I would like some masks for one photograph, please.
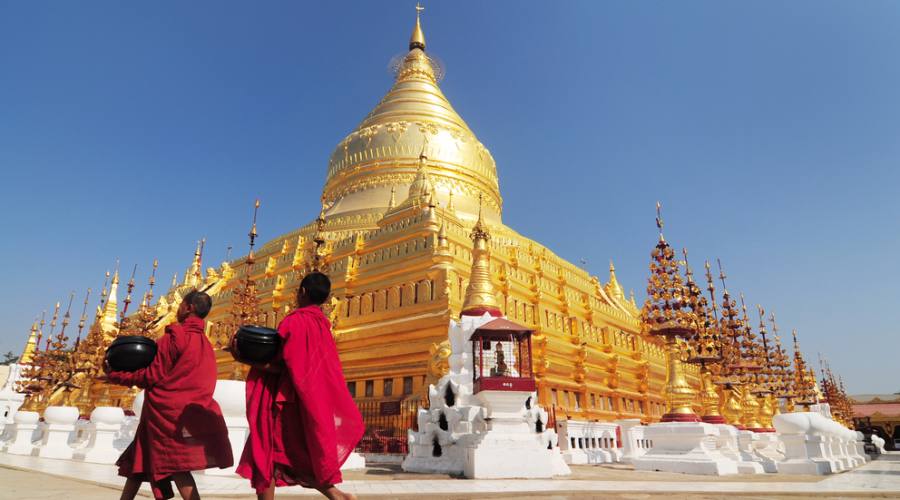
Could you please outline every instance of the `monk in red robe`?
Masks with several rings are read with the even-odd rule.
[[[135,438],[118,460],[119,474],[127,478],[121,497],[126,500],[135,498],[143,481],[150,481],[155,498],[169,499],[175,495],[170,484],[173,480],[183,499],[200,499],[191,471],[217,467],[226,469],[234,463],[225,423],[220,407],[213,398],[217,376],[216,358],[213,349],[204,332],[204,320],[212,305],[210,295],[193,290],[185,296],[177,312],[178,324],[166,326],[165,333],[157,342],[157,353],[152,363],[146,368],[132,372],[108,371],[107,381],[124,386],[135,386],[145,389],[145,397]]]
[[[254,365],[247,378],[247,415],[251,431],[236,472],[251,481],[259,499],[274,500],[276,486],[298,485],[316,489],[329,499],[351,499],[356,497],[343,492],[334,485],[342,483],[341,467],[363,435],[364,426],[360,413],[347,388],[329,322],[320,307],[330,294],[330,280],[323,274],[315,272],[304,277],[297,293],[298,308],[283,319],[278,329],[282,342],[281,354],[278,359],[264,366]],[[240,354],[232,341],[232,349],[239,360]]]

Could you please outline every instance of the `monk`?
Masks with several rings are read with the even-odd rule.
[[[121,495],[122,500],[134,499],[143,481],[150,481],[155,499],[174,498],[171,481],[175,483],[183,499],[200,499],[191,471],[217,467],[226,469],[234,463],[225,423],[220,407],[213,398],[217,376],[216,358],[213,349],[204,332],[205,319],[213,302],[208,294],[192,290],[183,299],[177,312],[178,323],[167,326],[164,334],[157,342],[157,353],[152,363],[146,368],[131,372],[112,371],[105,365],[108,381],[120,385],[145,388],[145,397],[135,438],[118,460],[119,474],[127,479]]]
[[[253,365],[247,377],[247,415],[250,426],[250,433],[236,472],[250,481],[260,500],[274,500],[276,486],[298,485],[316,489],[329,499],[355,499],[335,486],[342,482],[341,467],[363,435],[364,426],[360,413],[347,388],[328,320],[320,308],[330,294],[331,283],[325,274],[313,272],[303,278],[297,294],[297,309],[283,319],[277,330],[283,342],[279,358],[263,366]],[[240,355],[233,340],[231,348],[238,360]]]

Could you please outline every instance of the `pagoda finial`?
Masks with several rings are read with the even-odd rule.
[[[113,275],[108,294],[103,305],[103,313],[102,322],[105,330],[113,329],[118,316],[117,311],[117,293],[119,282],[119,260],[117,259]]]
[[[32,363],[34,353],[37,349],[37,344],[39,341],[38,336],[38,324],[36,319],[32,325],[26,345],[19,359],[18,363],[23,365]]]
[[[473,241],[472,265],[461,314],[465,316],[481,316],[486,313],[499,318],[502,314],[496,296],[490,273],[490,250],[489,245],[490,235],[482,220],[481,208],[483,196],[479,193],[479,216],[470,236]]]
[[[396,186],[391,186],[390,198],[389,200],[388,209],[393,209],[396,205]]]
[[[145,296],[146,301],[148,306],[151,303],[154,296],[153,292],[153,288],[156,282],[156,277],[155,277],[158,266],[158,259],[154,259],[152,266],[152,270],[151,275],[148,282],[148,290]]]
[[[130,304],[132,301],[132,293],[134,289],[135,285],[135,278],[137,267],[136,263],[133,268],[132,274],[127,284],[126,298],[123,301],[123,309],[120,315],[120,331],[121,329],[121,325],[124,321],[127,316],[127,312]]]
[[[624,300],[624,291],[618,281],[615,272],[615,267],[612,259],[610,259],[609,272],[609,280],[606,286],[607,291],[617,299],[620,300]]]
[[[183,280],[183,284],[195,287],[198,287],[202,281],[202,255],[205,244],[205,238],[201,238],[197,243],[190,268],[185,273]]]
[[[39,325],[37,337],[36,344],[37,349],[39,349],[41,340],[43,335],[43,331],[45,324],[46,310],[43,310],[41,314],[41,318],[38,325]]]
[[[664,241],[663,231],[664,223],[661,214],[661,203],[657,200],[656,207],[657,215],[656,220],[656,224],[658,228],[660,241]]]
[[[448,245],[447,232],[446,234],[445,222],[442,217],[440,227],[438,233],[438,247],[441,249],[447,249]]]
[[[76,339],[74,346],[76,350],[80,343],[81,339],[81,335],[87,320],[87,316],[86,313],[92,289],[88,287],[83,304],[83,308],[78,324],[78,331]]]
[[[54,313],[51,319],[50,326],[50,331],[46,338],[45,351],[49,349],[50,343],[57,324],[58,316],[59,316],[60,302],[57,301],[54,308]]]
[[[708,260],[704,262],[705,271],[705,275],[707,282],[707,290],[709,294],[710,298],[710,303],[716,323],[718,323],[718,306],[717,301],[715,295],[715,288],[713,276],[712,276],[710,263]]]
[[[415,8],[416,10],[416,21],[409,43],[409,51],[417,48],[424,51],[426,46],[424,33],[421,27],[421,14],[424,10],[424,8],[421,4],[417,3]]]

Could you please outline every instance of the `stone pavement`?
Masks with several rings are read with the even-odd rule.
[[[400,473],[390,469],[373,467],[364,472],[348,473],[343,488],[363,498],[473,499],[478,498],[627,498],[631,499],[666,496],[667,500],[728,498],[811,498],[824,499],[853,497],[900,498],[900,453],[889,453],[878,460],[853,471],[829,477],[791,476],[772,474],[751,477],[735,476],[717,478],[626,470],[620,466],[576,466],[573,478],[546,480],[475,480],[455,479],[437,475],[427,476]],[[27,500],[57,498],[115,498],[122,483],[113,466],[0,454],[0,498]],[[253,498],[248,483],[242,479],[196,474],[201,493],[206,499]],[[316,497],[316,492],[299,488],[279,489],[279,498]]]

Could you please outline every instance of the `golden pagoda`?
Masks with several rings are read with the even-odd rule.
[[[203,270],[200,245],[181,283],[175,282],[151,309],[157,315],[156,332],[174,319],[180,298],[192,288],[203,289],[213,297],[214,307],[206,321],[210,336],[218,349],[220,378],[234,378],[239,372],[225,348],[235,324],[235,311],[247,310],[247,289],[256,291],[252,315],[258,324],[274,327],[291,309],[301,278],[315,268],[324,272],[332,279],[332,298],[323,308],[330,317],[348,386],[368,419],[367,402],[405,401],[413,408],[427,397],[427,384],[446,372],[449,349],[446,343],[451,320],[458,319],[468,298],[533,330],[533,361],[540,405],[555,408],[556,415],[588,420],[638,419],[657,422],[665,411],[666,353],[661,341],[642,332],[641,314],[633,299],[627,299],[611,265],[607,283],[502,223],[503,202],[494,158],[445,97],[438,84],[440,75],[428,52],[419,9],[413,31],[392,87],[362,122],[338,143],[328,162],[320,215],[304,226],[263,243],[249,255]],[[116,297],[118,271],[92,331],[107,343],[119,332]],[[123,389],[93,383],[90,397],[123,405]],[[685,365],[688,384],[699,386],[697,366]],[[492,285],[493,295],[469,288],[472,273],[479,274],[474,286]]]

